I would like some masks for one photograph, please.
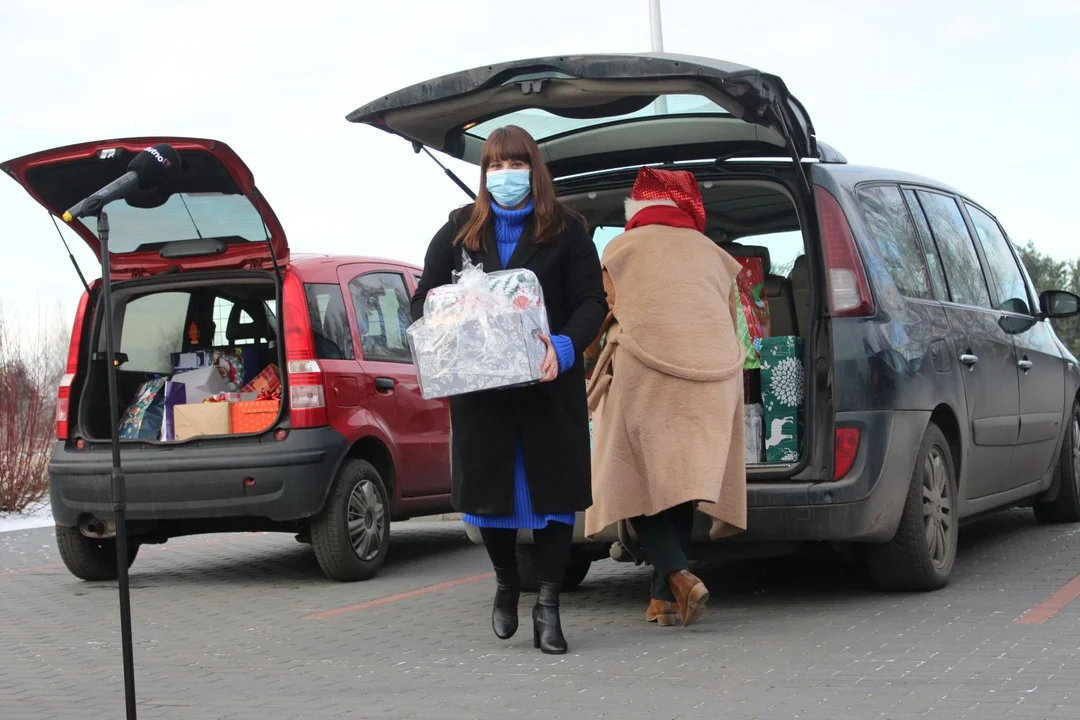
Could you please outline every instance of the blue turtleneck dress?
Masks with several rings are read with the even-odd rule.
[[[475,527],[498,529],[526,529],[535,530],[544,528],[551,522],[573,525],[575,521],[575,513],[537,514],[533,513],[521,445],[517,440],[514,479],[514,502],[512,515],[485,515],[465,514],[464,520]],[[506,267],[521,237],[526,220],[533,211],[533,204],[531,200],[523,207],[516,210],[506,209],[493,202],[491,206],[495,217],[495,231],[499,255],[502,265]],[[560,374],[572,367],[575,361],[575,350],[571,340],[567,336],[552,335],[551,340],[557,355]]]

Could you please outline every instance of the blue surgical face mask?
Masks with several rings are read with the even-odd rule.
[[[510,169],[511,170],[488,171],[486,178],[486,187],[493,199],[500,205],[504,207],[513,207],[524,201],[531,191],[530,180],[531,171],[526,169]]]

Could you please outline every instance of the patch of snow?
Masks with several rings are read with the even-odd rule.
[[[27,508],[23,513],[0,513],[0,533],[49,527],[53,527],[54,523],[49,503],[47,501]]]

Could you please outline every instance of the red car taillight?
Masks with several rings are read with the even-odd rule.
[[[874,304],[866,274],[849,224],[837,199],[821,186],[815,186],[815,196],[818,213],[819,225],[824,251],[830,302],[830,312],[833,317],[866,317],[874,314]]]
[[[841,427],[835,429],[834,458],[834,480],[841,480],[850,472],[856,461],[861,437],[861,432],[859,428],[849,427]]]
[[[70,341],[65,371],[58,388],[55,413],[56,425],[56,436],[58,440],[67,440],[69,436],[70,418],[70,398],[71,388],[78,370],[78,361],[81,342],[81,337],[90,297],[88,292],[83,293],[76,313]],[[97,281],[91,286],[96,289]]]
[[[313,333],[303,285],[293,272],[285,274],[283,290],[283,317],[290,418],[292,427],[297,428],[321,427],[328,424],[323,373],[316,359]]]

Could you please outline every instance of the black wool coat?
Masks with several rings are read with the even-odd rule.
[[[549,383],[456,396],[449,399],[452,431],[452,505],[457,511],[478,514],[512,514],[516,439],[520,439],[533,509],[537,513],[561,513],[586,510],[592,503],[590,444],[582,352],[593,342],[608,311],[598,252],[583,222],[567,213],[564,230],[549,243],[535,244],[531,217],[506,268],[500,262],[492,219],[486,231],[485,246],[469,256],[474,264],[482,264],[484,272],[525,268],[535,273],[541,283],[552,334],[569,336],[576,354],[574,366]],[[436,233],[427,252],[422,276],[410,306],[414,321],[423,316],[426,295],[433,288],[452,283],[452,272],[462,270],[463,245],[454,245],[454,237],[470,215],[470,206],[451,214],[449,221]]]

